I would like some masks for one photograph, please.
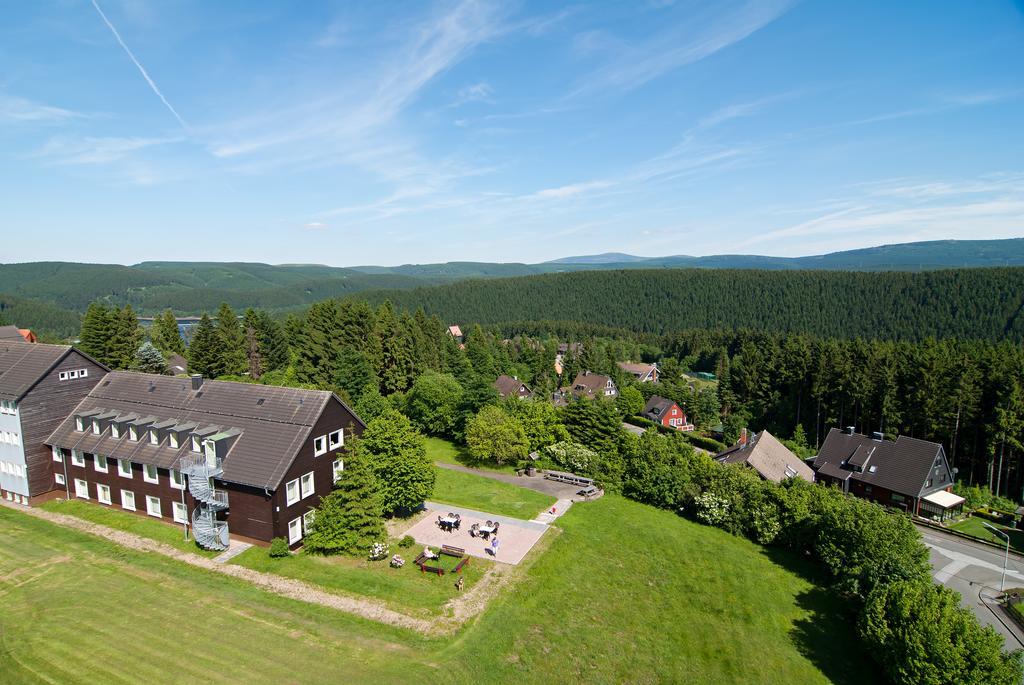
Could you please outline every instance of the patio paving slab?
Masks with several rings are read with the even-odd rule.
[[[407,531],[419,545],[438,547],[445,545],[463,548],[468,555],[509,564],[518,564],[541,538],[549,526],[537,521],[529,521],[491,514],[445,504],[426,502],[427,516]],[[499,548],[494,558],[486,550],[490,550],[491,540],[470,536],[469,529],[475,523],[483,524],[488,520],[500,523],[498,532]],[[460,529],[449,533],[440,529],[437,524],[437,516],[457,512],[461,518]]]

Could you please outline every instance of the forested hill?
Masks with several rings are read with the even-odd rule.
[[[777,332],[799,332],[839,338],[859,337],[898,340],[922,340],[926,337],[1023,341],[1024,337],[1024,267],[917,272],[748,271],[744,270],[628,270],[555,274],[515,278],[475,280],[410,290],[368,291],[357,296],[378,303],[388,298],[401,308],[420,308],[449,322],[489,324],[531,320],[577,321],[657,334],[691,328],[744,328]]]

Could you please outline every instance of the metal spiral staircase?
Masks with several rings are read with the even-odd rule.
[[[221,458],[208,458],[201,454],[182,457],[179,461],[179,471],[188,477],[188,489],[198,504],[191,517],[193,534],[198,544],[206,549],[217,550],[226,550],[229,545],[228,523],[217,519],[217,513],[228,508],[227,492],[212,487],[212,479],[220,475],[223,471]]]

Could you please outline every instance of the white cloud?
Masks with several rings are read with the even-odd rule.
[[[603,34],[586,34],[578,48],[593,52],[611,51],[611,57],[606,63],[589,74],[569,96],[590,95],[611,91],[628,91],[643,85],[664,74],[686,65],[700,61],[746,38],[775,20],[787,11],[791,3],[785,0],[748,0],[733,11],[722,13],[718,11],[723,3],[715,5],[715,11],[683,21],[674,22],[673,26],[640,43],[615,46],[618,41]]]
[[[468,103],[475,102],[494,103],[491,97],[494,93],[494,89],[487,82],[480,82],[462,88],[458,92],[455,100],[447,106],[450,108],[455,108]]]
[[[308,230],[323,230],[329,228],[328,224],[317,221],[305,223],[304,228]]]
[[[73,119],[83,117],[79,113],[66,109],[36,102],[20,97],[0,94],[0,123],[58,123]]]
[[[128,137],[85,137],[79,138],[55,137],[50,139],[31,156],[42,158],[54,164],[79,165],[84,164],[106,164],[124,159],[135,152],[148,148],[170,144],[182,141],[182,137],[162,138]]]
[[[605,189],[614,185],[611,181],[600,181],[594,181],[571,184],[559,187],[541,190],[536,193],[534,197],[545,199],[563,199],[583,194],[595,190]]]

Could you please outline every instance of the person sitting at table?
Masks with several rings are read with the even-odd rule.
[[[424,551],[423,549],[423,554],[426,559],[437,559],[438,555],[433,552],[429,547],[430,546],[425,546]]]

